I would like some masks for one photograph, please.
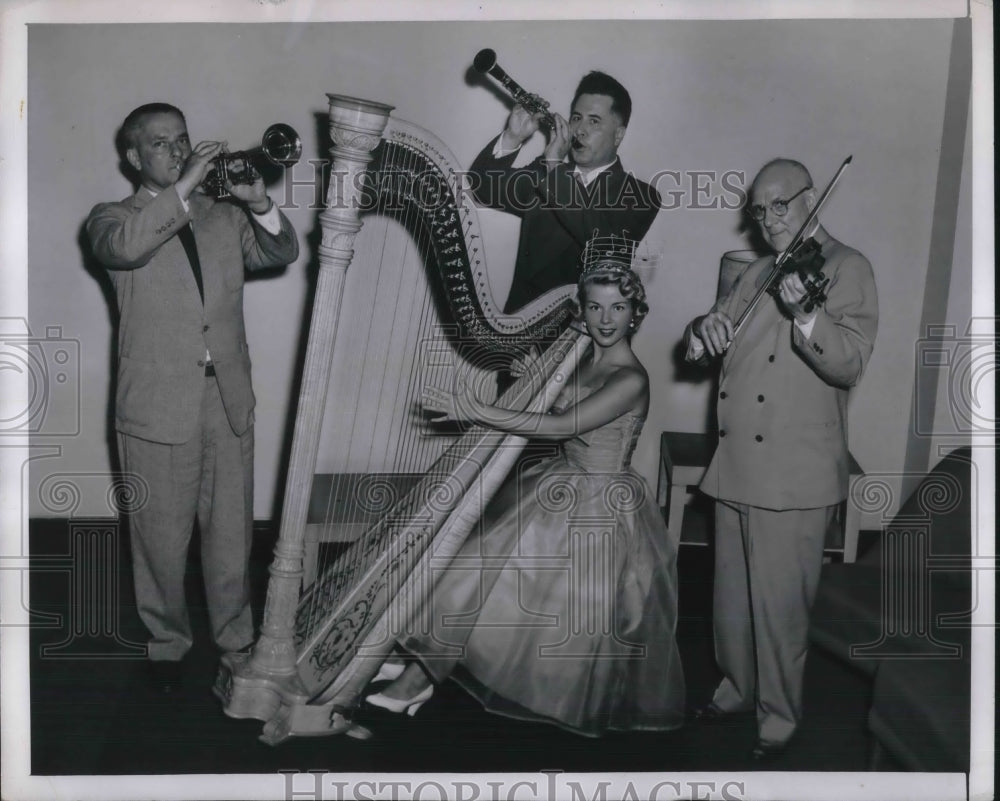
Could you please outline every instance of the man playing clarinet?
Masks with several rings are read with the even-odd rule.
[[[511,314],[554,287],[577,283],[584,244],[593,237],[614,235],[640,241],[647,233],[659,209],[661,200],[655,189],[625,171],[617,154],[631,116],[631,97],[625,88],[611,76],[595,71],[584,76],[574,93],[569,121],[558,114],[528,110],[516,104],[502,133],[487,145],[471,166],[472,189],[479,203],[522,217],[520,237],[512,284],[504,312]],[[542,155],[521,169],[512,167],[521,146],[537,132],[543,119],[549,123],[548,142]]]

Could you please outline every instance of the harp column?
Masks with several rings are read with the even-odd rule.
[[[279,677],[295,674],[294,624],[302,577],[304,531],[324,412],[347,269],[354,255],[353,242],[362,225],[359,213],[364,206],[364,175],[393,107],[344,96],[329,94],[329,105],[332,164],[325,208],[319,215],[322,237],[319,249],[319,272],[305,357],[285,491],[279,538],[272,563],[260,639],[254,647],[249,671],[259,678],[263,673]]]

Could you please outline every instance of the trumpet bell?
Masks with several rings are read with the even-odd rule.
[[[296,163],[300,158],[302,151],[301,141],[296,131],[289,125],[282,123],[276,123],[267,128],[262,138],[261,151],[272,162],[286,167]]]
[[[202,185],[206,192],[221,200],[231,195],[225,185],[227,181],[233,184],[252,184],[258,175],[254,162],[262,157],[271,163],[286,168],[298,162],[302,152],[301,140],[294,128],[284,123],[275,123],[268,127],[262,136],[261,145],[250,150],[221,154],[212,159],[213,170],[207,175]]]

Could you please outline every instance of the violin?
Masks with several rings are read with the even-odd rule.
[[[820,273],[825,260],[821,254],[819,244],[812,238],[805,238],[805,232],[809,228],[853,157],[847,156],[794,236],[785,252],[778,257],[766,281],[734,323],[733,339],[753,314],[765,294],[778,295],[781,278],[793,272],[798,273],[807,291],[803,304],[804,311],[810,312],[827,298],[824,291],[829,279]]]
[[[829,282],[829,278],[821,273],[826,260],[821,251],[821,247],[815,239],[811,237],[804,240],[790,252],[768,283],[766,291],[774,297],[779,297],[781,280],[787,275],[797,274],[806,290],[806,294],[801,303],[803,310],[808,313],[822,304],[826,299],[825,289]]]

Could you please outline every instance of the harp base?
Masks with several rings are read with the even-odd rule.
[[[279,678],[257,671],[252,667],[250,653],[224,653],[212,691],[220,701],[227,716],[239,719],[251,718],[266,722],[260,740],[270,745],[276,745],[294,736],[320,736],[343,734],[359,739],[367,739],[372,736],[369,730],[353,722],[350,717],[351,707],[338,699],[318,704],[312,704],[297,675]]]

